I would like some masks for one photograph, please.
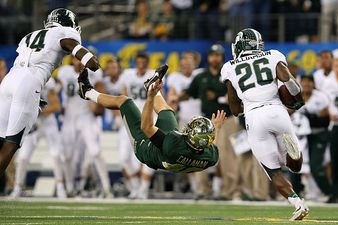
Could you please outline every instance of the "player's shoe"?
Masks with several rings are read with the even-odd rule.
[[[282,138],[286,148],[287,152],[288,155],[294,160],[299,160],[301,157],[301,152],[300,150],[290,135],[286,134],[284,134]]]
[[[309,214],[309,209],[305,204],[303,199],[302,198],[300,206],[298,206],[298,207],[293,213],[292,217],[289,219],[292,221],[297,220],[301,220],[306,216]]]
[[[148,92],[150,85],[157,81],[158,80],[162,80],[162,79],[166,73],[168,69],[168,65],[166,64],[165,64],[161,66],[156,69],[154,74],[151,78],[147,79],[144,83],[144,87],[147,92]]]
[[[80,97],[86,100],[88,100],[85,96],[86,92],[92,89],[93,89],[93,87],[89,81],[88,76],[88,70],[86,69],[84,69],[80,74],[78,78],[79,88],[79,92]]]

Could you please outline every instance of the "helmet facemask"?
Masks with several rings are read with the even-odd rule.
[[[186,135],[186,143],[197,152],[201,152],[212,144],[215,138],[215,128],[211,120],[201,116],[200,116],[193,118],[184,128],[182,132],[182,133]]]

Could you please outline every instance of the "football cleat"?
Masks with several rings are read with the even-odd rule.
[[[302,201],[300,206],[294,211],[292,217],[291,216],[290,221],[299,220],[301,220],[309,214],[309,208],[304,204],[304,200],[302,198],[301,202]]]
[[[287,151],[287,154],[294,160],[299,160],[301,157],[301,152],[297,145],[296,144],[291,136],[287,134],[284,134],[282,137],[283,141]]]
[[[168,69],[168,65],[166,64],[165,64],[161,66],[156,69],[154,74],[151,78],[147,79],[144,83],[144,87],[147,92],[148,92],[150,85],[157,81],[158,80],[162,80],[162,79],[166,73]]]
[[[78,92],[81,98],[88,100],[89,99],[85,97],[86,92],[92,89],[93,89],[93,87],[90,83],[88,77],[88,70],[86,69],[84,69],[80,74],[78,78],[79,87],[79,91]]]

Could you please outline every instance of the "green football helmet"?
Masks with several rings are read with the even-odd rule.
[[[78,21],[76,15],[71,11],[67,9],[63,8],[59,8],[54,10],[48,15],[46,22],[45,20],[44,25],[45,28],[58,27],[71,27],[78,31],[80,34],[81,32],[81,28],[82,27],[78,26]]]
[[[259,32],[255,30],[250,28],[246,28],[239,32],[236,37],[234,43],[232,43],[232,54],[234,59],[238,59],[237,58],[245,55],[256,54],[264,50],[264,42],[262,41],[262,37],[260,33]]]
[[[199,116],[198,117],[194,117],[185,127],[182,132],[182,133],[186,135],[186,143],[192,148],[197,151],[202,151],[206,148],[212,144],[215,138],[215,128],[212,122],[212,121],[205,117]]]

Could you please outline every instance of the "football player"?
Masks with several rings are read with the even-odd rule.
[[[83,66],[77,58],[73,57],[72,61],[73,65],[66,65],[61,67],[58,72],[58,78],[63,87],[62,92],[64,108],[64,114],[62,130],[62,137],[64,144],[65,151],[67,154],[67,161],[71,161],[74,165],[74,175],[78,171],[80,180],[77,191],[82,192],[84,188],[86,173],[86,164],[81,160],[81,156],[88,154],[90,162],[93,161],[94,164],[102,184],[103,193],[103,197],[112,197],[110,191],[110,184],[108,174],[104,160],[101,154],[100,140],[101,128],[100,124],[98,123],[96,115],[100,115],[103,111],[103,108],[97,104],[89,102],[90,104],[82,99],[77,95],[78,89],[77,76],[83,68]],[[97,89],[105,92],[103,81],[102,83],[103,75],[101,70],[97,70],[96,72],[90,72],[90,79]],[[80,146],[85,146],[85,154],[82,154]],[[67,185],[70,193],[72,189],[72,185]],[[76,170],[78,164],[79,164],[80,170]],[[86,120],[86,124],[82,122]]]
[[[35,31],[26,35],[20,42],[17,49],[18,55],[13,66],[2,82],[0,88],[0,176],[5,171],[15,152],[21,145],[24,138],[28,133],[36,120],[38,113],[39,102],[42,88],[49,79],[53,71],[61,62],[65,55],[71,54],[80,60],[83,65],[96,72],[99,67],[96,57],[81,45],[80,28],[75,14],[69,10],[61,8],[54,10],[49,14],[45,23],[45,29]]]
[[[38,142],[41,138],[46,138],[49,150],[54,162],[54,175],[56,183],[56,194],[58,198],[67,198],[63,180],[63,174],[64,158],[60,135],[56,118],[54,113],[61,111],[61,104],[58,96],[55,90],[55,81],[52,77],[46,84],[41,93],[42,99],[48,100],[48,105],[41,110],[37,121],[25,139],[18,155],[17,160],[14,191],[10,194],[12,198],[17,198],[21,196],[23,189],[28,165],[30,161],[31,157],[37,146]]]
[[[253,153],[268,174],[272,182],[277,189],[296,209],[292,215],[291,220],[301,220],[308,214],[309,210],[294,191],[291,184],[283,174],[281,167],[286,165],[294,172],[299,172],[302,164],[302,154],[300,150],[298,141],[289,116],[278,95],[278,91],[277,80],[283,82],[289,92],[297,101],[289,107],[299,109],[304,103],[301,94],[301,90],[300,86],[287,69],[287,64],[285,56],[277,50],[264,51],[264,44],[260,33],[253,29],[248,28],[241,31],[236,36],[235,41],[232,45],[233,59],[224,64],[221,73],[221,80],[226,83],[228,90],[229,102],[232,113],[236,116],[244,112],[246,120],[246,127],[248,135],[248,140]]]
[[[170,107],[165,101],[160,91],[162,87],[161,81],[167,70],[167,66],[162,66],[157,69],[153,77],[145,82],[145,88],[147,91],[147,99],[143,109],[142,115],[133,100],[124,95],[116,96],[106,95],[95,91],[89,82],[87,70],[83,71],[78,79],[80,88],[80,96],[98,103],[109,109],[119,109],[129,131],[135,150],[135,155],[141,162],[154,169],[163,169],[175,172],[188,173],[190,172],[201,171],[216,164],[219,158],[217,146],[213,143],[218,137],[220,128],[225,120],[225,115],[224,111],[218,111],[217,115],[213,114],[212,121],[206,118],[201,116],[193,118],[185,127],[181,133],[177,130],[178,125],[174,113]],[[154,109],[158,116],[156,123],[153,122],[153,113]]]

